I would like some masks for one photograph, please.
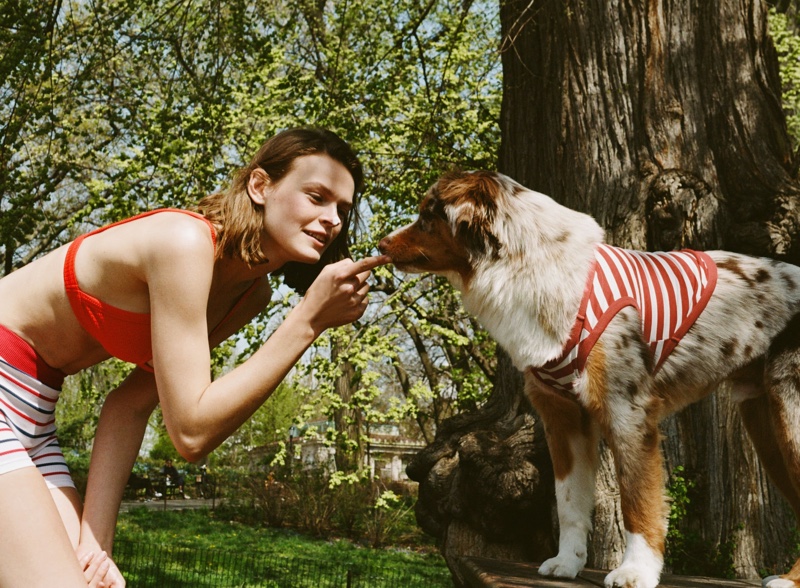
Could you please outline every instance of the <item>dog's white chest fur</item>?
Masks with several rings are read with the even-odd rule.
[[[465,309],[476,315],[487,330],[510,355],[515,366],[522,371],[529,367],[539,367],[560,356],[576,317],[597,246],[602,241],[603,231],[591,217],[564,207],[542,194],[527,191],[506,204],[495,221],[494,230],[503,246],[498,257],[475,260],[473,277],[466,287],[456,278],[451,277],[451,282],[461,290]],[[536,219],[547,219],[547,223],[536,223]],[[529,218],[532,222],[520,222]]]

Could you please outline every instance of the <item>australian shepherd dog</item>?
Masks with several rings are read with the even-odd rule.
[[[574,578],[586,564],[600,436],[604,437],[614,456],[627,542],[621,565],[606,576],[606,587],[656,588],[662,571],[667,519],[658,423],[667,415],[710,393],[722,382],[728,380],[748,432],[770,476],[800,517],[800,268],[777,261],[721,251],[650,254],[613,248],[603,243],[603,230],[590,216],[571,210],[497,172],[456,172],[440,178],[426,193],[417,220],[385,237],[378,246],[400,270],[413,273],[430,272],[445,276],[462,294],[464,308],[476,316],[524,374],[526,393],[544,423],[555,474],[560,538],[558,554],[540,565],[540,575]],[[800,588],[800,559],[788,574],[763,581],[768,588]]]

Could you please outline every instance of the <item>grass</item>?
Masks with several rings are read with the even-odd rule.
[[[121,514],[117,527],[117,560],[131,588],[150,586],[268,586],[272,587],[345,586],[342,575],[352,575],[350,586],[367,586],[444,588],[452,586],[449,573],[441,557],[433,553],[421,553],[406,549],[369,549],[342,539],[330,540],[312,539],[289,530],[254,527],[231,521],[219,520],[209,510],[159,511],[138,508]],[[147,554],[126,550],[126,545],[146,546]]]

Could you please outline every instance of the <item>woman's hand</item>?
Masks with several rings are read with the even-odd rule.
[[[125,588],[126,583],[117,567],[104,550],[97,552],[88,552],[79,558],[79,562],[83,571],[89,587],[94,588]]]
[[[297,309],[308,314],[308,319],[317,336],[325,330],[353,322],[362,316],[367,306],[367,295],[369,288],[367,281],[372,269],[390,262],[389,256],[374,256],[355,261],[347,259],[325,266],[307,292]]]

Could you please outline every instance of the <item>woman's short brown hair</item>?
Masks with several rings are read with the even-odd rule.
[[[352,175],[355,186],[353,206],[342,224],[342,229],[315,265],[289,261],[275,273],[282,273],[286,284],[302,293],[306,291],[325,265],[349,257],[349,229],[358,223],[358,199],[363,189],[363,172],[361,164],[350,146],[336,134],[328,130],[310,127],[301,127],[282,131],[264,143],[248,165],[237,172],[231,185],[227,190],[204,197],[197,205],[197,211],[202,214],[217,227],[217,255],[237,258],[251,265],[258,265],[267,261],[262,250],[261,241],[263,226],[263,206],[252,201],[247,192],[247,187],[251,172],[258,168],[264,169],[271,181],[277,183],[287,174],[298,157],[314,154],[324,154],[342,164]]]

